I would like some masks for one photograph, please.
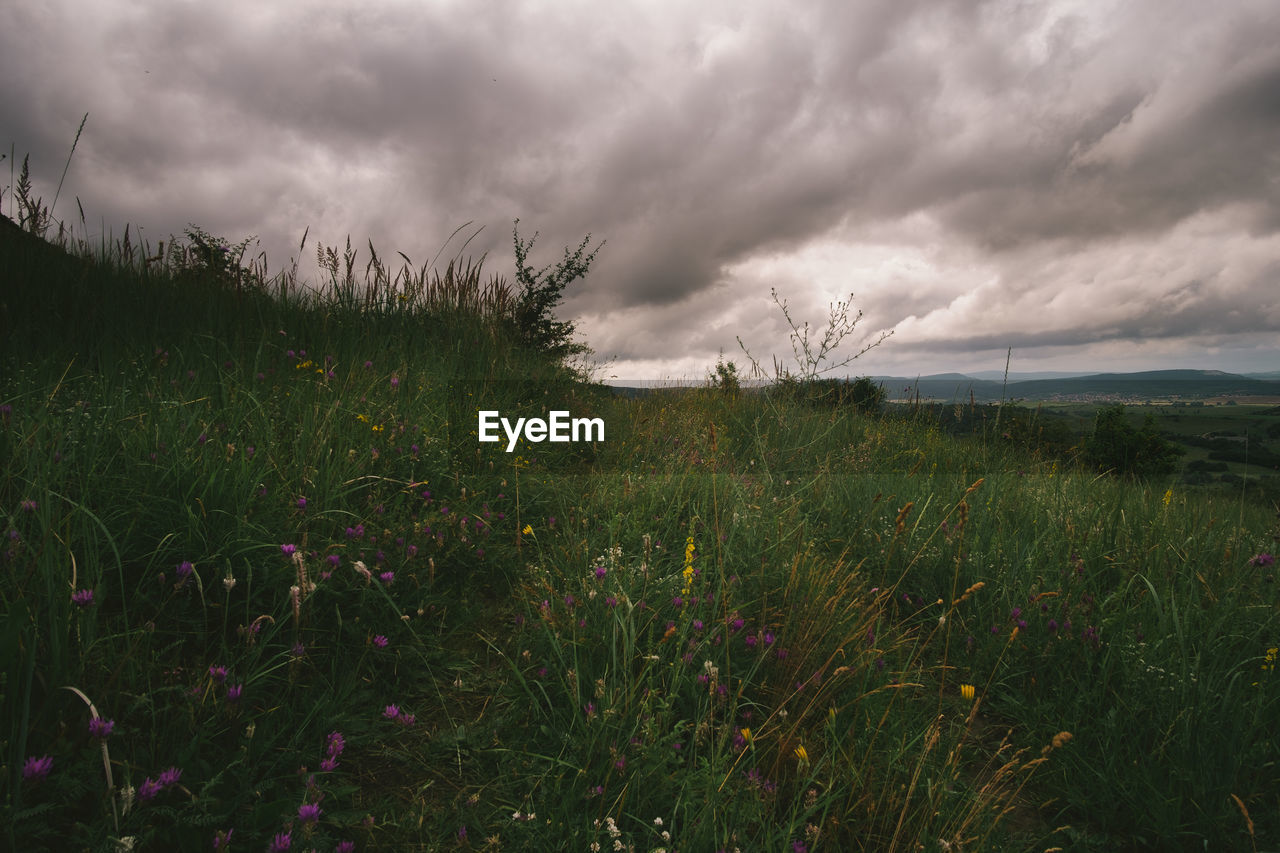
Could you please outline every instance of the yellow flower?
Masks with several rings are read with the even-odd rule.
[[[972,701],[975,695],[975,687],[971,684],[960,684],[960,691],[963,698]]]
[[[373,433],[381,433],[384,429],[382,425],[375,425],[371,428]]]
[[[753,736],[750,728],[744,726],[740,731],[743,738],[746,743],[751,743]]]
[[[532,525],[526,524],[521,532],[525,535],[532,535],[533,531]]]
[[[795,748],[794,753],[801,764],[806,766],[809,762],[809,757],[807,751],[803,745],[800,745]]]
[[[367,423],[369,420],[368,416],[362,414],[358,414],[357,419],[358,421]]]
[[[1163,499],[1163,503],[1166,508],[1171,502],[1173,496],[1173,492],[1172,488],[1168,488],[1164,494]]]

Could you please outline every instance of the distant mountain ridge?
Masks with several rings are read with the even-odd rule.
[[[957,373],[936,374],[917,378],[874,375],[873,380],[883,385],[891,399],[922,398],[936,401],[985,402],[1016,399],[1028,401],[1126,399],[1174,399],[1197,400],[1223,396],[1280,396],[1280,379],[1245,376],[1214,370],[1171,369],[1126,373],[1104,373],[1033,379],[1001,380],[980,378]]]

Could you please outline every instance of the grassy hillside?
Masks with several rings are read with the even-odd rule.
[[[333,250],[332,295],[313,298],[291,275],[268,280],[184,251],[114,246],[88,261],[0,232],[0,460],[2,632],[0,636],[0,830],[9,849],[133,849],[346,850],[959,850],[1264,849],[1280,845],[1280,691],[1275,509],[1077,471],[1026,446],[947,436],[933,420],[811,408],[767,394],[731,396],[710,388],[618,399],[537,352],[514,346],[502,299],[483,299],[478,268],[353,280]],[[479,443],[479,410],[535,418],[559,409],[604,420],[606,440],[592,444]]]

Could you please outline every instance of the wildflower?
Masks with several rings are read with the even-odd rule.
[[[153,799],[163,790],[163,786],[157,781],[147,777],[139,787],[137,793],[138,800],[142,802],[148,802]]]
[[[395,576],[394,571],[387,570],[379,574],[379,578],[385,586],[390,586],[394,582]],[[379,556],[381,557],[381,552],[379,552]]]
[[[218,830],[213,843],[213,849],[217,851],[229,848],[234,829]]]
[[[794,749],[794,753],[801,765],[807,765],[809,762],[809,757],[807,751],[803,745],[801,744]]]
[[[296,545],[292,544],[282,544],[280,548],[283,554],[287,557],[291,557],[297,550]]]
[[[305,803],[298,808],[297,816],[299,820],[305,824],[317,822],[322,810],[318,804],[314,803]]]
[[[170,787],[178,782],[182,774],[182,770],[176,767],[171,767],[160,774],[158,782],[162,788],[166,788]]]
[[[1275,560],[1274,556],[1268,552],[1263,552],[1250,559],[1249,564],[1255,567],[1264,567],[1272,564]]]
[[[176,567],[175,572],[178,578],[180,584],[184,583],[191,575],[194,569],[193,564],[189,561],[183,561]]]
[[[971,684],[961,684],[960,687],[961,696],[967,700],[972,700],[975,695],[975,687]]]
[[[326,742],[326,752],[328,756],[336,758],[345,750],[345,741],[343,735],[337,731],[333,731],[328,736]]]
[[[94,717],[89,722],[88,727],[89,735],[100,740],[104,740],[112,734],[115,724],[113,720],[98,717]]]
[[[215,666],[210,666],[208,672],[213,681],[219,684],[224,683],[228,675],[228,671],[227,667],[220,665],[213,665]]]
[[[228,703],[233,704],[238,703],[242,696],[243,690],[243,684],[238,684],[229,686],[227,692],[226,699]]]
[[[383,718],[390,720],[397,720],[400,716],[401,712],[398,706],[394,704],[387,705],[383,712]]]
[[[532,525],[526,524],[522,530],[522,534],[527,535],[532,535],[533,531]]]
[[[37,503],[33,500],[23,500],[20,504],[21,510],[28,513],[34,512],[37,508]]]
[[[372,641],[375,646],[379,648],[385,648],[388,646],[389,642],[385,635],[375,635]]]
[[[305,509],[307,505],[307,499],[304,497],[299,497],[296,502],[297,507],[300,509]]]
[[[291,849],[292,841],[290,832],[282,832],[276,834],[273,838],[268,848],[268,853],[283,853]]]
[[[94,601],[94,594],[92,590],[88,589],[82,589],[72,593],[72,603],[83,609],[93,605]]]
[[[355,843],[349,840],[345,840],[337,844],[334,848],[334,853],[354,853],[355,849]]]
[[[594,575],[597,580],[601,580],[605,578],[607,571],[604,566],[597,566],[594,570]]]
[[[23,766],[22,775],[24,781],[33,782],[43,781],[51,771],[53,762],[51,756],[46,755],[38,758],[33,756],[27,758]]]

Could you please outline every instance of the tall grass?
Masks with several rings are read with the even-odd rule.
[[[1274,658],[1280,636],[1271,509],[1216,503],[1158,485],[1101,478],[990,439],[957,441],[929,422],[810,407],[800,397],[697,389],[618,400],[552,360],[511,344],[506,286],[467,260],[390,271],[371,246],[363,273],[351,247],[316,250],[325,291],[237,262],[219,267],[193,248],[235,248],[195,231],[188,246],[101,247],[89,258],[8,233],[0,244],[5,326],[0,384],[2,679],[0,822],[10,849],[345,849],[938,850],[1268,849],[1280,835],[1280,758],[1271,730],[1280,713]],[[606,441],[593,445],[481,444],[474,433],[479,408],[519,417],[561,409],[605,419]]]

